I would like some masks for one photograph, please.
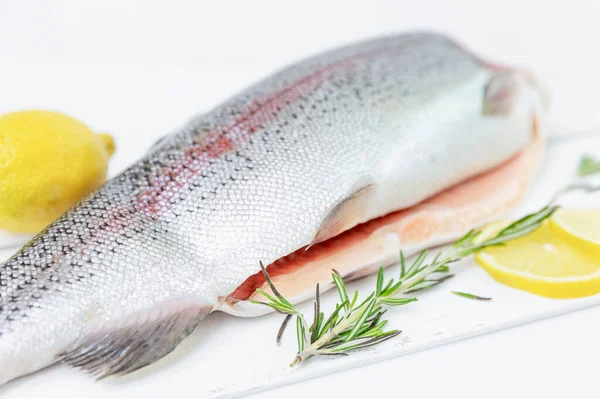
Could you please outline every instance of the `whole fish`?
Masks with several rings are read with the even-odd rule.
[[[319,55],[281,71],[251,87],[157,142],[143,158],[68,211],[0,266],[0,384],[60,361],[101,377],[125,374],[158,360],[174,349],[210,311],[220,310],[237,315],[259,315],[268,309],[248,303],[265,281],[259,271],[259,261],[265,262],[283,294],[297,302],[310,296],[317,282],[328,285],[333,267],[350,279],[372,272],[374,266],[393,263],[400,248],[410,251],[447,240],[508,209],[520,199],[533,175],[542,146],[539,130],[545,102],[545,91],[529,73],[484,62],[443,36],[427,33],[412,33],[363,42]]]

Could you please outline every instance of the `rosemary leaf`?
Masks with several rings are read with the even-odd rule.
[[[419,255],[417,258],[410,267],[409,270],[404,277],[403,280],[404,281],[411,277],[412,277],[422,270],[421,268],[428,254],[428,250],[423,250]]]
[[[358,291],[355,291],[352,301],[350,303],[350,308],[353,308],[356,303],[357,300],[359,295]]]
[[[281,306],[279,303],[270,303],[259,301],[251,300],[250,302],[255,304],[259,304],[263,305],[268,306],[274,309],[278,312],[284,314],[295,314],[294,311],[290,311],[290,309],[286,307]]]
[[[484,301],[488,301],[493,299],[490,297],[483,297],[476,295],[468,293],[456,291],[452,291],[452,293],[461,297],[462,297],[475,300]]]
[[[291,314],[287,314],[283,321],[281,326],[279,330],[276,338],[276,342],[277,346],[280,346],[281,342],[281,339],[287,325],[292,316]]]
[[[346,304],[344,305],[345,309],[348,310],[349,308],[349,302],[347,293],[343,279],[340,273],[335,270],[333,270],[333,272],[332,276],[340,297],[341,302]]]
[[[541,222],[551,215],[558,207],[547,207],[542,208],[540,211],[526,216],[514,222],[502,230],[497,234],[495,238],[499,238],[507,236],[513,235],[534,226],[538,226]]]
[[[261,289],[257,289],[256,292],[257,292],[265,297],[272,302],[277,303],[279,303],[279,301],[272,296],[267,293],[263,290]]]
[[[406,264],[404,255],[403,251],[400,251],[400,275],[399,280],[402,281],[406,273]]]
[[[357,337],[362,338],[368,338],[379,337],[383,332],[382,330],[374,328],[370,329],[369,329],[363,333],[357,336]]]
[[[392,280],[391,278],[383,289],[382,291],[385,292],[391,287],[394,282],[394,281],[393,277]]]
[[[383,328],[387,325],[388,321],[386,320],[384,320],[382,321],[374,327],[379,330],[383,330]]]
[[[317,282],[316,287],[316,293],[314,305],[314,318],[311,337],[311,343],[315,342],[317,338],[319,330],[319,319],[322,314],[321,315],[320,306],[320,296],[319,285]]]
[[[407,304],[412,302],[417,301],[417,298],[393,298],[383,297],[385,298],[380,298],[379,301],[384,304],[391,306],[399,306]]]
[[[384,291],[381,295],[382,296],[388,296],[392,295],[401,287],[402,283],[402,281],[399,281],[399,282],[390,287]]]
[[[377,278],[376,287],[376,294],[374,295],[378,296],[380,295],[383,289],[384,273],[384,268],[380,266]]]

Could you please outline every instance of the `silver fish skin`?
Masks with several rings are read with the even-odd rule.
[[[543,100],[543,92],[526,73],[490,66],[441,35],[426,33],[412,33],[363,42],[316,56],[272,75],[159,141],[144,157],[51,224],[0,267],[0,384],[61,361],[101,377],[128,373],[160,359],[178,345],[211,310],[223,309],[222,300],[258,269],[259,260],[267,264],[313,242],[327,238],[360,223],[412,205],[466,179],[501,164],[522,149],[531,138],[531,121]],[[330,227],[337,208],[360,192],[363,199],[349,215]]]

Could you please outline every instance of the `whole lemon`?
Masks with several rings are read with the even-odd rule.
[[[12,233],[31,233],[38,232],[84,196],[99,187],[105,181],[107,170],[107,161],[114,151],[113,139],[109,135],[93,133],[86,125],[66,115],[51,111],[30,110],[11,113],[0,116],[0,229]]]

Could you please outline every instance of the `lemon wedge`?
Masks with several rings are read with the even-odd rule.
[[[476,254],[475,259],[494,279],[509,286],[546,297],[557,298],[571,298],[589,296],[600,292],[600,256],[587,250],[582,246],[571,244],[580,238],[565,239],[565,236],[576,231],[582,236],[581,232],[576,229],[562,230],[561,234],[556,227],[557,220],[545,221],[540,228],[527,235],[509,242],[505,246],[490,247]],[[558,217],[561,227],[565,224],[559,213]],[[489,227],[498,230],[498,225]],[[593,235],[585,235],[587,240]],[[581,218],[572,218],[577,221]]]
[[[61,113],[39,110],[30,110],[10,113],[0,116],[0,228],[3,234],[11,234],[36,233],[88,193],[99,187],[105,181],[108,160],[114,151],[114,144],[110,135],[93,133],[87,126],[75,119]]]
[[[562,208],[555,212],[550,221],[550,226],[554,233],[563,240],[574,246],[593,254],[600,259],[600,209],[566,209]]]

